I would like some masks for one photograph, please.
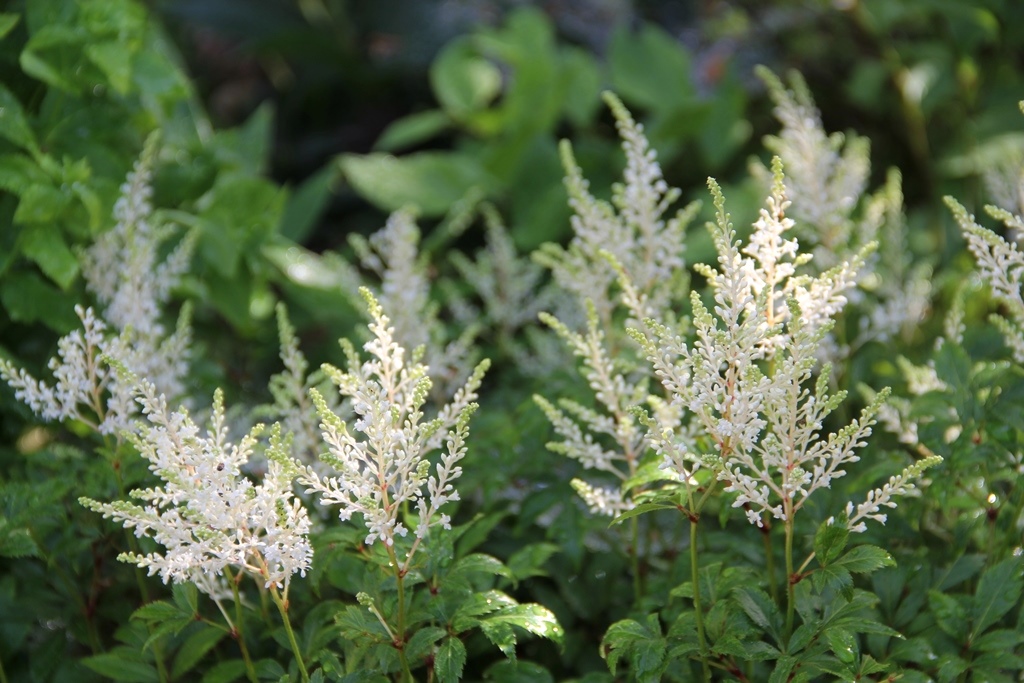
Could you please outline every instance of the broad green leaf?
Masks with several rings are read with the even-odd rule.
[[[481,617],[505,608],[516,606],[516,601],[502,591],[490,590],[480,593],[473,593],[467,601],[460,605],[452,620],[452,627],[456,633],[460,633],[476,625]]]
[[[859,653],[859,648],[856,637],[850,631],[840,628],[830,628],[825,631],[825,636],[833,653],[839,660],[845,664],[851,664],[856,660]]]
[[[488,555],[479,553],[475,553],[459,559],[452,567],[450,571],[451,574],[470,574],[497,575],[512,578],[512,574],[506,566],[498,559]]]
[[[550,672],[540,665],[529,661],[510,661],[506,660],[497,662],[485,670],[483,680],[492,683],[554,683],[554,679]]]
[[[530,577],[547,575],[544,566],[551,557],[561,551],[557,545],[550,543],[532,543],[512,554],[507,563],[508,568],[515,580],[522,580]]]
[[[833,563],[834,567],[841,567],[852,573],[871,573],[883,567],[894,566],[895,562],[889,553],[882,549],[875,546],[861,545],[852,549]]]
[[[675,509],[679,508],[678,504],[674,504],[661,502],[649,502],[638,505],[632,509],[628,510],[617,516],[610,522],[609,526],[612,526],[637,516],[658,510]]]
[[[577,127],[584,128],[591,123],[601,104],[600,98],[602,75],[593,55],[584,50],[570,47],[562,48],[561,79],[565,90],[564,111],[567,118]]]
[[[43,26],[33,33],[21,53],[19,59],[19,64],[25,73],[55,88],[76,94],[81,88],[66,77],[68,73],[74,73],[81,70],[80,50],[84,42],[88,39],[86,31],[80,27],[75,28],[65,25],[54,24]]]
[[[937,678],[938,683],[953,683],[958,680],[961,675],[968,670],[969,663],[961,657],[955,654],[946,653],[939,656]]]
[[[17,24],[20,18],[18,14],[14,13],[0,13],[0,40],[2,40]]]
[[[198,613],[198,590],[195,585],[190,583],[175,583],[172,589],[173,599],[180,609],[193,615]]]
[[[554,615],[547,608],[533,603],[512,605],[491,613],[481,618],[479,626],[486,637],[510,659],[515,659],[515,646],[517,638],[513,627],[521,628],[531,633],[561,643],[563,636],[563,632]]]
[[[1008,629],[997,629],[985,633],[972,643],[971,649],[980,652],[992,652],[1003,653],[1012,651],[1019,645],[1024,642],[1024,632]]]
[[[485,107],[497,96],[501,89],[502,79],[501,73],[497,66],[489,60],[478,55],[469,37],[464,37],[453,41],[444,47],[430,67],[430,79],[435,95],[442,107],[452,118],[461,119]]]
[[[173,605],[165,601],[154,601],[142,606],[132,613],[131,619],[139,619],[147,621],[160,621],[171,618],[185,616],[191,616],[191,614],[182,611],[179,606]]]
[[[769,678],[769,683],[788,683],[792,680],[791,676],[794,666],[798,663],[797,659],[789,655],[785,655],[779,659]]]
[[[956,597],[948,595],[936,590],[929,590],[928,595],[929,606],[940,628],[946,633],[959,641],[967,635],[967,610],[963,603]]]
[[[172,678],[179,679],[191,670],[202,658],[208,652],[226,635],[225,631],[208,626],[204,624],[202,628],[188,636],[176,654],[172,669]]]
[[[624,620],[614,623],[607,631],[602,641],[601,654],[605,658],[611,673],[615,674],[618,662],[623,657],[628,657],[639,679],[660,668],[664,660],[667,643],[662,635],[657,615],[649,615],[646,625],[631,619]]]
[[[301,183],[289,196],[281,217],[280,234],[289,239],[300,243],[307,239],[313,232],[327,207],[339,178],[339,170],[331,165],[327,165]]]
[[[0,155],[0,188],[16,195],[20,195],[34,185],[49,184],[49,178],[46,173],[37,163],[27,156],[21,153],[13,153]]]
[[[441,643],[434,657],[434,671],[441,683],[453,683],[460,680],[466,660],[466,647],[458,637],[450,636]]]
[[[32,536],[29,529],[23,528],[4,529],[0,526],[0,557],[17,558],[40,555],[40,550]]]
[[[74,302],[70,300],[67,294],[56,288],[33,272],[17,272],[7,274],[0,283],[0,300],[13,321],[29,323],[39,321],[56,331],[63,334],[77,327],[79,322],[73,310]]]
[[[841,555],[846,546],[849,535],[849,530],[842,519],[835,523],[823,522],[816,533],[814,543],[814,550],[820,565],[828,565]]]
[[[82,658],[81,662],[90,669],[109,679],[126,683],[149,683],[159,681],[156,669],[152,664],[136,659],[132,659],[120,650]]]
[[[133,51],[122,41],[109,41],[86,45],[85,55],[104,73],[113,89],[121,95],[127,94],[131,86],[133,58]]]
[[[782,643],[781,633],[784,621],[782,615],[774,601],[763,591],[757,588],[751,587],[737,589],[733,594],[734,598],[750,619],[760,628],[772,637],[776,643]]]
[[[201,683],[232,683],[242,678],[246,674],[245,661],[236,659],[232,660],[223,661],[213,665],[203,676]]]
[[[37,141],[19,100],[4,85],[0,84],[0,136],[18,146],[35,154],[39,153]]]
[[[410,661],[425,658],[433,651],[435,643],[445,637],[448,633],[445,629],[438,627],[425,627],[417,630],[407,642],[405,648],[405,652]]]
[[[409,206],[417,207],[424,216],[431,217],[444,215],[452,205],[473,188],[488,188],[490,183],[478,160],[468,155],[452,152],[420,152],[401,157],[378,153],[360,156],[349,154],[339,157],[339,164],[347,180],[359,194],[382,210],[393,211]]]
[[[39,266],[42,271],[62,289],[67,290],[79,272],[78,259],[68,246],[61,231],[52,223],[33,225],[22,233],[22,248],[25,255]]]
[[[626,23],[622,23],[612,36],[609,51],[609,64],[612,89],[626,100],[654,111],[668,111],[684,104],[693,97],[690,57],[685,47],[662,29],[652,24],[646,24],[638,31],[634,32]]]
[[[845,568],[840,566],[833,565],[819,567],[812,572],[811,577],[814,588],[820,593],[830,590],[838,590],[847,600],[851,596],[853,588],[853,581],[851,573]]]
[[[56,219],[70,202],[70,195],[50,185],[46,184],[32,186],[28,188],[21,194],[17,209],[14,215],[14,222],[21,224],[48,223]]]
[[[1020,599],[1024,581],[1022,577],[1022,566],[1019,558],[1009,558],[989,568],[980,577],[970,614],[973,625],[971,631],[972,641],[1014,607]]]
[[[451,119],[445,112],[438,110],[429,110],[409,115],[394,121],[384,130],[374,145],[374,151],[393,152],[418,145],[435,137],[440,133],[451,127]]]

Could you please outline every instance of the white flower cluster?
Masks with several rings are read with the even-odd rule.
[[[615,185],[611,203],[596,199],[589,191],[589,185],[574,157],[569,142],[562,142],[561,153],[567,176],[565,182],[574,214],[571,219],[574,236],[567,249],[547,243],[533,256],[537,261],[550,268],[558,284],[581,301],[591,300],[601,320],[608,324],[616,304],[611,288],[616,279],[616,271],[601,252],[608,251],[625,271],[638,290],[643,293],[650,307],[647,315],[666,308],[680,276],[685,275],[683,253],[685,231],[699,207],[695,202],[666,220],[665,214],[681,193],[667,185],[654,151],[643,134],[643,127],[635,122],[623,104],[610,93],[604,97],[614,114],[626,159],[623,182]]]
[[[877,411],[889,392],[880,392],[858,418],[836,433],[822,436],[823,420],[844,400],[846,392],[828,393],[828,370],[821,372],[811,388],[818,350],[834,319],[846,303],[844,292],[850,287],[861,259],[842,263],[817,276],[799,275],[798,268],[810,258],[799,253],[796,242],[784,236],[793,223],[784,216],[788,203],[780,159],[773,162],[775,186],[746,246],[741,249],[716,182],[709,180],[717,211],[717,222],[709,225],[718,253],[719,268],[701,267],[713,291],[715,308],[708,310],[697,293],[691,295],[696,340],[689,345],[666,325],[648,320],[648,332],[634,331],[671,399],[686,408],[715,446],[712,453],[688,452],[685,441],[675,437],[679,427],[657,415],[646,421],[649,442],[664,458],[663,466],[688,479],[698,464],[710,464],[728,491],[738,493],[734,505],[745,507],[749,521],[761,526],[764,513],[788,522],[816,490],[829,487],[834,479],[844,476],[847,466],[859,460],[858,450],[865,446]],[[905,490],[894,486],[879,505]]]
[[[118,559],[148,568],[150,575],[159,574],[164,582],[192,582],[219,601],[224,592],[219,579],[228,567],[237,567],[266,585],[287,589],[291,576],[309,570],[313,551],[308,539],[310,525],[306,510],[292,493],[292,483],[298,469],[289,456],[287,444],[278,425],[273,428],[267,450],[270,469],[258,485],[241,474],[257,443],[260,425],[234,445],[228,442],[221,392],[215,393],[210,427],[204,436],[185,410],[170,411],[164,398],[148,380],[137,383],[135,397],[146,419],[128,436],[163,484],[130,493],[142,505],[127,501],[103,503],[87,498],[79,499],[84,506],[135,530],[136,537],[150,536],[166,550],[147,554],[123,553]],[[133,381],[124,368],[119,369],[126,381]]]
[[[767,136],[765,146],[781,158],[786,168],[787,194],[792,201],[793,229],[805,245],[813,247],[813,261],[820,268],[829,268],[859,252],[870,242],[880,240],[887,246],[861,269],[860,286],[875,300],[864,307],[867,312],[854,346],[873,340],[885,342],[896,334],[911,335],[928,312],[931,289],[931,268],[926,264],[915,264],[908,246],[900,173],[890,170],[885,187],[867,200],[863,213],[857,219],[855,212],[865,191],[870,169],[869,145],[865,138],[852,137],[847,139],[840,133],[827,134],[806,85],[798,73],[791,75],[792,90],[769,70],[762,67],[757,70],[775,104],[775,115],[783,127],[778,136]],[[764,166],[754,166],[755,173],[767,180],[771,176]],[[831,357],[846,351],[837,348]]]
[[[369,237],[353,236],[349,240],[359,259],[360,266],[379,278],[380,286],[373,286],[351,265],[341,260],[335,262],[354,301],[361,301],[360,291],[364,286],[371,291],[384,309],[390,312],[396,341],[407,349],[423,348],[424,358],[442,395],[448,399],[471,372],[472,343],[478,329],[469,326],[458,338],[449,340],[444,326],[439,317],[439,307],[430,300],[431,285],[427,273],[427,263],[419,254],[420,234],[412,210],[400,210],[391,215],[383,228]]]
[[[952,197],[945,197],[946,202],[960,226],[967,241],[969,249],[975,257],[982,277],[989,285],[996,300],[1005,306],[1009,317],[993,314],[990,319],[1001,331],[1017,362],[1024,363],[1024,300],[1021,293],[1021,283],[1024,276],[1024,255],[1017,246],[977,223],[972,215]],[[1024,229],[1024,218],[1010,213],[1004,209],[989,205],[985,209],[992,217],[1003,222],[1010,229]]]
[[[0,360],[0,377],[15,389],[16,396],[46,420],[79,419],[104,434],[118,434],[131,428],[137,411],[132,387],[99,361],[103,355],[117,360],[137,376],[146,377],[162,393],[179,397],[183,392],[191,333],[187,306],[183,309],[176,330],[168,335],[160,319],[170,293],[188,267],[194,245],[194,235],[188,234],[162,263],[158,257],[159,246],[171,235],[169,230],[152,226],[151,184],[152,166],[156,156],[155,137],[151,137],[133,170],[128,175],[114,209],[115,227],[99,237],[93,246],[80,254],[83,274],[88,288],[105,307],[101,318],[90,308],[75,307],[83,326],[58,341],[58,355],[49,362],[55,382],[52,387],[9,362]]]
[[[431,385],[428,369],[415,354],[407,359],[405,348],[396,341],[390,320],[369,290],[361,290],[369,308],[371,339],[364,347],[372,359],[363,362],[351,344],[341,341],[349,362],[347,372],[326,364],[323,371],[337,386],[341,395],[350,399],[356,418],[350,428],[328,405],[316,389],[310,391],[322,421],[321,427],[329,451],[320,456],[335,472],[323,476],[308,466],[298,478],[309,492],[319,494],[323,505],[337,505],[342,521],[360,513],[367,528],[366,544],[380,540],[390,547],[409,532],[399,515],[408,505],[417,511],[416,540],[407,557],[407,562],[431,527],[439,525],[450,529],[450,518],[439,510],[448,502],[460,499],[454,483],[463,472],[458,464],[465,454],[469,419],[477,405],[471,402],[489,364],[481,361],[467,382],[434,419],[424,421],[423,407]],[[443,440],[445,448],[433,473],[428,454],[441,446]]]

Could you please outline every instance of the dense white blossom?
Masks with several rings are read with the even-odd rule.
[[[92,308],[75,307],[83,327],[58,340],[58,353],[48,364],[54,379],[53,386],[36,378],[8,361],[0,360],[0,377],[15,389],[16,396],[46,420],[79,419],[103,433],[116,435],[131,428],[138,408],[132,398],[133,388],[99,361],[105,356],[115,359],[137,376],[147,378],[161,393],[177,397],[183,394],[191,333],[188,307],[183,308],[176,329],[168,333],[162,322],[163,309],[173,288],[187,269],[195,241],[195,234],[186,235],[162,262],[159,258],[160,247],[171,236],[171,229],[152,226],[151,185],[152,166],[156,156],[155,137],[150,138],[142,155],[122,185],[114,210],[115,225],[80,255],[85,282],[103,307],[101,315]]]
[[[297,470],[278,425],[273,426],[266,454],[269,461],[267,474],[256,484],[242,474],[257,444],[261,424],[236,443],[229,443],[221,392],[215,394],[210,426],[204,435],[184,409],[169,411],[165,397],[149,381],[139,381],[133,394],[145,418],[128,436],[162,484],[129,493],[139,504],[128,501],[105,503],[82,497],[82,504],[135,530],[136,537],[150,537],[165,549],[161,552],[120,554],[119,559],[147,568],[166,582],[192,582],[217,600],[221,598],[218,578],[231,566],[254,576],[263,585],[287,589],[291,576],[309,570],[313,552],[308,537],[310,523],[305,509],[291,490]],[[131,382],[124,369],[120,373]]]
[[[423,407],[431,385],[428,369],[415,354],[410,359],[405,348],[397,342],[389,319],[369,290],[362,290],[370,315],[371,340],[363,346],[371,358],[363,362],[352,345],[342,340],[348,362],[347,371],[326,364],[323,371],[337,386],[341,395],[349,400],[356,419],[349,424],[336,414],[314,388],[310,393],[322,420],[321,427],[328,451],[320,456],[332,468],[325,475],[308,466],[299,479],[309,492],[318,494],[323,505],[337,505],[342,521],[360,513],[368,532],[365,541],[369,545],[380,539],[389,547],[408,532],[402,513],[407,507],[417,513],[414,532],[417,539],[406,561],[432,526],[450,527],[450,518],[441,509],[450,501],[460,500],[454,483],[463,472],[459,463],[465,455],[469,419],[477,405],[471,402],[487,368],[486,360],[478,365],[468,381],[434,419],[424,420]],[[432,466],[429,455],[443,446],[438,464]]]

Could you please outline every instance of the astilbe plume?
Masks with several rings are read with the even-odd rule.
[[[390,548],[409,531],[400,515],[408,507],[417,512],[414,541],[406,556],[406,566],[432,527],[450,528],[450,518],[441,508],[450,501],[460,500],[454,483],[462,473],[459,463],[465,455],[469,419],[477,405],[471,402],[489,364],[486,360],[478,365],[467,382],[433,420],[424,418],[423,408],[432,383],[427,368],[416,354],[409,358],[406,349],[395,340],[394,331],[380,304],[365,287],[362,291],[369,312],[372,338],[364,346],[371,359],[363,361],[351,343],[341,340],[349,364],[346,371],[324,364],[323,371],[337,386],[341,395],[349,400],[356,418],[350,425],[332,411],[316,388],[310,392],[322,421],[323,436],[328,450],[320,456],[333,470],[325,475],[308,466],[298,478],[308,492],[317,494],[324,505],[337,506],[341,520],[347,520],[359,513],[367,529],[366,545],[380,540]],[[433,468],[428,455],[444,446],[437,465]]]
[[[762,525],[766,514],[789,523],[814,492],[828,487],[859,459],[879,407],[889,394],[882,390],[854,421],[833,434],[822,435],[823,422],[847,396],[845,391],[829,394],[827,367],[814,380],[818,349],[846,301],[845,294],[862,259],[841,263],[818,276],[800,275],[797,269],[810,258],[799,251],[797,242],[784,236],[793,223],[785,216],[789,203],[780,159],[773,160],[774,188],[745,248],[738,241],[718,185],[709,179],[718,219],[709,225],[718,254],[718,268],[699,267],[712,288],[714,307],[709,310],[695,291],[691,297],[696,338],[691,344],[659,320],[647,320],[647,331],[633,330],[672,401],[685,409],[703,436],[695,441],[659,415],[643,416],[648,440],[668,468],[688,487],[695,471],[709,465],[727,492],[737,493],[733,506],[745,508],[749,522]],[[933,461],[915,463],[889,485],[874,492],[849,518],[850,530],[863,531],[862,518],[883,519],[877,509],[909,489],[911,480]]]
[[[292,574],[308,571],[314,553],[307,537],[311,526],[305,508],[293,494],[292,485],[298,470],[279,425],[272,427],[266,454],[269,462],[267,473],[257,485],[242,474],[257,445],[261,424],[235,443],[229,442],[221,391],[214,395],[211,422],[205,436],[184,409],[172,411],[151,382],[134,380],[123,366],[117,371],[134,385],[134,396],[145,419],[127,436],[162,482],[159,486],[131,491],[130,496],[142,504],[126,501],[103,503],[84,497],[79,501],[88,508],[135,530],[136,537],[150,537],[164,548],[163,552],[122,553],[118,559],[148,569],[150,575],[159,574],[164,582],[191,582],[218,602],[229,593],[220,578],[233,566],[254,577],[262,584],[287,591]]]
[[[572,322],[543,312],[540,319],[553,328],[582,362],[581,372],[594,393],[595,409],[565,398],[553,403],[540,395],[534,397],[562,440],[549,443],[548,448],[578,461],[586,468],[611,473],[617,480],[617,487],[576,481],[572,484],[593,512],[613,516],[634,506],[633,496],[622,487],[639,473],[647,449],[632,406],[648,399],[649,370],[638,363],[630,366],[624,348],[633,344],[622,332],[618,312],[640,321],[653,315],[667,316],[674,298],[685,283],[684,234],[700,205],[694,202],[667,219],[666,213],[679,196],[679,190],[669,187],[640,124],[636,123],[623,104],[610,93],[604,96],[614,115],[626,158],[623,182],[614,185],[612,203],[598,200],[591,193],[567,141],[562,143],[562,156],[567,176],[565,182],[573,212],[571,223],[575,235],[567,249],[548,244],[533,256],[552,270],[556,282],[576,299],[585,316],[584,330],[577,333]],[[613,289],[620,274],[631,283],[621,300]],[[676,414],[674,406],[664,402],[658,404],[663,414]],[[612,449],[602,444],[609,439],[616,445]]]
[[[390,312],[396,340],[407,349],[423,348],[424,358],[432,373],[436,388],[444,398],[450,398],[472,370],[472,343],[479,330],[470,325],[456,338],[450,339],[440,318],[440,307],[430,298],[431,284],[427,272],[427,264],[419,249],[421,235],[412,210],[404,209],[391,214],[383,228],[367,238],[355,235],[349,240],[363,269],[373,274],[379,284],[373,284],[352,265],[339,259],[335,264],[345,285],[344,290],[356,303],[361,303],[360,290],[364,287],[373,293],[384,309]]]
[[[102,316],[93,309],[75,306],[83,327],[58,340],[58,354],[48,362],[55,381],[51,386],[8,361],[0,360],[0,377],[15,389],[16,396],[45,420],[81,420],[103,434],[116,435],[132,427],[137,407],[132,397],[134,389],[99,359],[105,355],[116,359],[136,375],[147,378],[162,394],[182,396],[191,336],[188,307],[183,307],[176,329],[168,334],[161,319],[171,291],[188,267],[196,237],[189,232],[163,261],[159,261],[158,248],[174,233],[170,227],[152,225],[152,168],[156,158],[156,137],[151,135],[142,154],[127,177],[114,208],[115,225],[80,255],[83,276],[89,289],[103,306]]]
[[[945,200],[961,228],[970,250],[976,259],[981,276],[989,286],[995,299],[1005,306],[1006,315],[993,314],[990,319],[1000,330],[1016,361],[1024,364],[1024,298],[1021,293],[1021,283],[1024,276],[1024,255],[1016,245],[977,223],[972,215],[952,197],[946,197]],[[985,207],[990,216],[1003,222],[1008,229],[1024,229],[1024,219],[996,206],[989,205]]]
[[[787,170],[787,193],[792,202],[793,232],[813,254],[812,266],[820,271],[852,257],[873,241],[881,239],[888,248],[871,257],[859,270],[860,293],[850,293],[854,300],[866,296],[860,330],[851,343],[855,347],[873,340],[885,342],[896,334],[910,336],[927,313],[931,288],[931,268],[925,263],[915,263],[907,241],[900,172],[890,170],[885,186],[865,200],[863,211],[856,213],[865,195],[870,169],[870,147],[866,138],[826,132],[818,110],[799,72],[792,73],[789,88],[767,68],[761,67],[756,71],[764,82],[775,105],[774,113],[782,128],[778,135],[765,137],[765,146],[781,159]],[[752,168],[768,184],[772,173],[759,164]],[[834,357],[846,351],[829,339],[826,343],[835,347],[823,355]]]

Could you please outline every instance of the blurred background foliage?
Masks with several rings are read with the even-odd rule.
[[[854,130],[872,140],[872,187],[880,187],[890,166],[902,168],[912,251],[937,267],[935,310],[945,311],[970,264],[958,232],[938,198],[953,193],[972,210],[985,201],[980,173],[1024,158],[1024,135],[1017,103],[1024,94],[1024,4],[1016,0],[549,0],[541,2],[482,0],[12,0],[0,10],[0,352],[38,374],[60,335],[75,327],[74,304],[87,301],[74,252],[108,227],[118,187],[152,130],[162,133],[154,202],[166,219],[198,232],[200,246],[180,298],[196,301],[195,393],[207,396],[216,384],[255,403],[266,399],[266,377],[279,370],[273,306],[285,300],[313,363],[337,357],[335,339],[350,335],[359,319],[329,255],[351,253],[347,238],[377,231],[390,211],[412,205],[418,213],[431,277],[450,275],[449,247],[471,253],[484,245],[484,223],[474,209],[483,199],[498,208],[520,253],[571,235],[557,142],[567,137],[596,194],[606,196],[622,165],[620,145],[599,93],[612,89],[643,123],[671,184],[683,189],[683,200],[706,197],[704,178],[713,174],[724,185],[737,226],[750,223],[764,195],[746,172],[751,157],[765,158],[762,136],[778,131],[769,100],[752,68],[757,64],[803,73],[828,130]],[[526,654],[576,673],[603,668],[593,642],[629,608],[626,567],[617,536],[569,501],[574,465],[543,450],[549,427],[529,399],[536,381],[550,388],[573,381],[567,371],[530,379],[498,361],[473,428],[476,468],[466,467],[478,493],[466,505],[484,511],[489,551],[505,558],[524,546],[537,521],[560,551],[528,589],[530,598],[553,608],[569,636],[561,655],[531,643]],[[29,463],[21,453],[34,452],[32,418],[5,386],[0,388],[0,480],[49,483],[48,508],[28,494],[3,499],[9,519],[41,520],[40,553],[59,548],[70,568],[40,603],[45,617],[75,624],[82,594],[90,595],[100,525],[76,505],[65,472],[94,484],[93,497],[111,499],[109,478],[79,452],[50,450]],[[0,652],[61,652],[61,631],[46,633],[30,618],[4,622]],[[845,379],[849,387],[899,382],[892,351],[879,345],[862,353]],[[929,353],[942,316],[934,316],[902,352],[917,360]],[[60,658],[36,656],[30,662],[38,679],[68,680]],[[696,229],[687,256],[689,263],[710,260],[706,238]],[[30,566],[15,563],[20,587],[49,580]],[[0,612],[21,604],[10,581],[0,583]],[[674,554],[654,558],[670,583],[679,581]],[[89,539],[64,539],[73,524],[91,530]],[[501,347],[484,335],[484,355],[500,358]],[[750,538],[734,535],[729,552],[744,553]],[[124,622],[126,605],[107,600],[120,608],[101,618]],[[979,344],[979,355],[991,354],[997,340]],[[968,309],[968,323],[984,315]]]

